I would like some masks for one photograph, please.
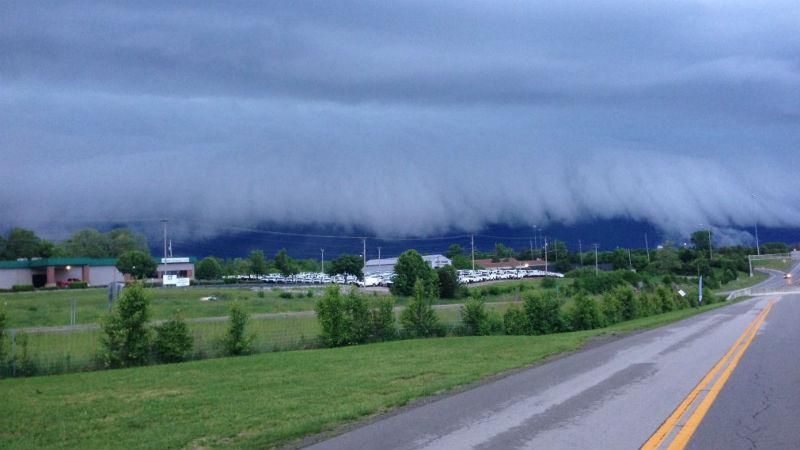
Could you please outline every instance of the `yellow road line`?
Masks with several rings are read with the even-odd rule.
[[[770,302],[765,309],[766,313],[761,317],[759,322],[746,341],[738,353],[722,373],[703,400],[678,433],[672,443],[668,448],[670,450],[680,450],[684,449],[695,432],[720,392],[735,369],[747,349],[754,339],[758,330],[765,320],[767,315],[772,308],[773,302]]]
[[[702,379],[698,384],[687,396],[641,448],[643,450],[653,450],[659,448],[664,440],[673,430],[678,423],[681,417],[683,417],[697,399],[699,395],[715,377],[720,370],[727,365],[736,351],[749,335],[755,335],[755,333],[771,307],[773,302],[770,302],[756,317],[723,356]]]

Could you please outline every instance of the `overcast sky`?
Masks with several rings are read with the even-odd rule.
[[[41,231],[87,223],[167,217],[225,228],[271,224],[353,226],[378,235],[432,235],[455,230],[474,231],[489,223],[524,225],[585,222],[614,217],[648,220],[667,232],[685,232],[702,223],[717,227],[800,226],[800,38],[800,3],[736,1],[501,2],[493,1],[346,2],[327,1],[185,2],[54,2],[5,1],[0,6],[0,226],[24,225]]]

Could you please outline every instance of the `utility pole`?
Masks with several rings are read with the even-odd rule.
[[[474,239],[474,235],[471,235],[471,246],[472,266],[472,271],[476,270],[475,269],[475,258]]]
[[[366,238],[362,238],[363,250],[363,267],[366,268]]]
[[[381,264],[381,248],[382,247],[378,246],[378,266],[380,270]]]
[[[712,239],[712,235],[711,226],[709,225],[708,233],[709,245],[709,259],[712,260],[713,258],[713,254],[712,247],[713,249]]]
[[[582,246],[582,242],[579,238],[579,252],[580,262],[581,268],[583,265],[583,261]]]
[[[325,273],[324,268],[324,253],[325,249],[323,248],[321,248],[321,272],[324,273]]]
[[[599,245],[596,243],[594,244],[593,244],[595,252],[595,270],[596,276],[599,275],[598,262],[598,249]]]
[[[163,264],[162,283],[162,287],[164,278],[167,274],[167,219],[162,219],[163,229],[163,233],[164,257]]]
[[[531,240],[529,240],[530,248],[530,258],[532,262],[534,258],[533,255],[533,241]]]
[[[649,248],[648,237],[646,232],[645,234],[645,238],[646,250],[647,254],[648,264],[651,262],[650,257]]]
[[[760,250],[758,232],[758,223],[757,218],[756,216],[755,225],[755,238],[757,251],[757,255],[761,256],[760,255]],[[757,197],[755,193],[751,193],[751,197],[755,200],[757,201]],[[752,277],[752,272],[751,275]]]
[[[547,276],[548,268],[548,252],[547,247],[548,245],[546,235],[544,238],[544,247],[545,267],[546,276]]]
[[[633,269],[632,266],[631,249],[629,247],[628,251],[629,261],[629,270],[631,270]]]

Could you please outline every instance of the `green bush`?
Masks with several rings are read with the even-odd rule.
[[[548,276],[544,277],[541,283],[541,287],[547,289],[555,288],[556,286],[556,281],[554,277],[551,277]]]
[[[610,325],[618,323],[624,320],[623,315],[623,308],[620,300],[613,292],[606,292],[602,298],[601,309],[603,313],[606,323]]]
[[[597,302],[582,292],[575,297],[575,305],[572,311],[571,318],[572,330],[588,330],[605,326],[605,322],[603,314]]]
[[[88,283],[84,281],[75,281],[70,283],[66,286],[70,289],[83,289],[88,288]]]
[[[558,332],[563,330],[563,321],[560,308],[560,304],[558,300],[551,291],[546,293],[530,293],[525,296],[524,305],[523,305],[530,329],[531,334],[537,335]]]
[[[327,288],[324,295],[318,300],[315,306],[315,310],[320,327],[320,337],[324,345],[328,347],[334,347],[344,345],[345,323],[343,303],[341,298],[339,286],[334,285]]]
[[[235,284],[239,281],[235,278],[231,277],[228,277],[223,279],[223,284]]]
[[[0,304],[0,374],[4,373],[3,372],[3,366],[5,362],[6,358],[5,341],[6,340],[5,335],[6,332],[5,329],[7,318],[7,314],[4,305]]]
[[[661,312],[669,312],[678,309],[674,299],[673,295],[667,287],[663,286],[658,286],[656,289],[656,296],[659,302]]]
[[[248,315],[242,308],[238,301],[231,303],[229,325],[223,340],[223,346],[226,355],[235,356],[247,354],[251,352],[251,346],[254,336],[246,336],[246,326],[249,319]]]
[[[498,313],[494,311],[489,311],[487,314],[486,319],[483,323],[481,328],[479,331],[479,335],[496,335],[503,334],[504,330],[504,326],[503,317]]]
[[[17,376],[29,376],[36,375],[38,371],[38,367],[29,354],[28,345],[28,334],[23,332],[18,332],[15,337],[16,350],[10,362],[9,362]]]
[[[11,292],[23,292],[34,291],[34,286],[32,285],[13,285],[11,290],[13,291]]]
[[[143,286],[139,283],[134,283],[124,289],[118,301],[114,305],[114,309],[102,324],[103,334],[101,338],[102,349],[101,358],[104,366],[112,368],[145,365],[149,359],[151,338],[147,323],[150,316],[149,309],[150,301]]]
[[[391,298],[376,299],[373,307],[370,312],[372,326],[371,337],[372,341],[387,341],[397,338],[396,318],[394,312],[394,300]]]
[[[283,291],[279,293],[279,297],[283,299],[292,299],[293,297],[293,296],[292,292],[284,290]]]
[[[436,269],[438,276],[439,297],[448,299],[457,297],[459,285],[458,278],[458,274],[455,268],[451,265],[449,265]]]
[[[371,311],[365,298],[354,289],[350,291],[348,295],[343,297],[338,286],[330,286],[317,303],[315,309],[321,330],[320,338],[325,346],[332,347],[365,343],[370,339],[381,340],[391,338],[394,333],[394,324],[393,305],[390,301],[378,305],[377,310]]]
[[[308,289],[306,293],[306,297],[309,298],[313,298],[314,296],[314,291],[312,289]]]
[[[621,312],[622,320],[625,321],[640,317],[642,308],[640,302],[640,300],[635,291],[629,286],[619,286],[613,290],[612,295],[616,296],[621,305]]]
[[[439,324],[438,318],[432,306],[432,302],[426,295],[426,289],[423,280],[416,280],[414,287],[414,295],[409,303],[401,314],[401,321],[405,333],[413,337],[427,337],[441,334],[441,328]]]
[[[512,305],[505,313],[503,317],[503,328],[506,335],[525,335],[530,334],[530,329],[527,318],[524,311],[518,307]]]
[[[468,299],[460,309],[461,321],[463,328],[463,334],[468,335],[483,335],[488,334],[488,328],[486,323],[487,319],[487,315],[484,303],[482,300]]]
[[[156,335],[153,344],[153,352],[156,360],[163,363],[172,363],[185,361],[191,353],[193,346],[193,339],[190,333],[186,322],[180,318],[176,317],[165,322],[155,328]]]

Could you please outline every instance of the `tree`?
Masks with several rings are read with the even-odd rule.
[[[42,240],[31,230],[20,228],[14,228],[9,231],[5,244],[5,250],[4,259],[11,259],[41,257],[49,257],[51,252],[47,252],[49,248],[52,252],[52,244]]]
[[[222,274],[222,265],[217,258],[211,257],[209,256],[198,262],[195,268],[195,275],[197,279],[204,280],[217,280],[221,278]]]
[[[790,248],[787,244],[780,242],[769,242],[767,243],[761,244],[761,252],[765,254],[790,253]]]
[[[433,308],[430,298],[426,296],[426,289],[423,280],[419,279],[415,282],[413,290],[414,296],[405,309],[401,312],[401,322],[406,332],[415,337],[427,337],[435,335],[439,329],[439,325],[438,318]]]
[[[458,244],[451,244],[448,248],[448,249],[445,255],[446,256],[451,260],[457,256],[463,256],[464,254],[462,247]]]
[[[3,365],[5,361],[5,325],[7,318],[7,316],[4,305],[0,304],[0,374],[2,371]]]
[[[438,295],[438,281],[436,273],[422,258],[420,254],[414,250],[408,250],[400,255],[395,266],[395,276],[391,286],[391,290],[394,295],[408,296],[414,292],[414,287],[417,281],[421,281],[425,290],[425,296],[432,297]]]
[[[259,250],[254,250],[250,252],[249,258],[250,268],[253,274],[257,275],[261,275],[267,273],[267,266],[265,258],[263,251]]]
[[[137,250],[145,253],[149,253],[146,237],[142,234],[134,232],[125,228],[117,228],[106,233],[109,247],[109,257],[118,257],[127,251]]]
[[[604,326],[604,318],[601,309],[596,301],[588,296],[583,292],[579,292],[575,298],[575,302],[571,317],[573,330],[587,330],[597,328]]]
[[[137,279],[142,279],[147,277],[156,271],[157,266],[154,260],[147,254],[143,252],[134,250],[122,254],[118,260],[116,266],[119,271],[130,275]]]
[[[293,275],[299,272],[297,265],[292,258],[288,256],[286,249],[279,250],[274,259],[275,265],[276,267],[283,276]]]
[[[64,254],[73,257],[105,258],[112,257],[110,250],[110,242],[108,237],[95,229],[87,228],[73,233],[61,246]]]
[[[150,351],[151,331],[146,327],[150,316],[149,309],[150,300],[141,284],[135,283],[124,289],[120,298],[114,305],[114,310],[111,315],[107,317],[102,326],[104,335],[101,339],[103,361],[106,367],[124,367],[142,365],[147,363]]]
[[[253,336],[246,336],[246,326],[249,319],[248,315],[242,308],[238,302],[234,302],[231,306],[230,311],[230,318],[229,325],[223,340],[224,349],[226,354],[230,356],[236,356],[250,353]]]
[[[523,306],[527,317],[531,333],[537,335],[554,333],[562,330],[563,327],[559,301],[552,292],[542,294],[534,293],[530,293],[526,295]]]
[[[507,247],[501,243],[495,243],[495,249],[494,258],[499,259],[509,258],[514,256],[514,252],[513,249]]]
[[[363,261],[362,257],[355,255],[342,254],[332,261],[327,272],[331,275],[340,274],[348,274],[356,276],[361,280],[363,279]]]
[[[708,253],[710,248],[713,244],[712,237],[712,233],[710,229],[706,230],[700,230],[696,231],[691,234],[691,241],[694,246],[696,250],[701,251]]]
[[[153,345],[153,352],[157,360],[160,362],[168,363],[181,362],[186,360],[193,348],[193,341],[186,322],[179,317],[175,317],[156,327],[155,326],[156,336]]]
[[[439,289],[439,298],[455,298],[458,292],[459,284],[457,271],[451,264],[443,267],[436,269],[438,277]]]

